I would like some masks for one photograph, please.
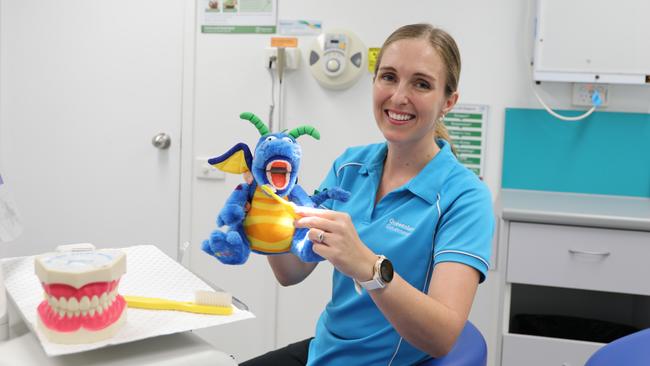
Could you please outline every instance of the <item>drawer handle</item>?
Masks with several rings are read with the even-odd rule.
[[[612,253],[608,251],[606,252],[600,252],[586,251],[580,250],[568,249],[569,253],[576,255],[586,255],[599,256],[606,257],[610,255]]]

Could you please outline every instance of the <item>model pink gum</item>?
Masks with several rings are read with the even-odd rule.
[[[62,284],[50,284],[42,283],[42,287],[49,296],[55,296],[56,298],[63,297],[67,298],[74,297],[80,301],[85,296],[92,298],[92,296],[101,296],[102,293],[109,293],[117,288],[119,284],[119,280],[115,280],[108,282],[98,282],[85,285],[78,289],[68,285]]]
[[[40,303],[37,310],[42,322],[48,328],[60,332],[70,332],[77,331],[80,327],[93,331],[101,330],[115,323],[120,317],[126,306],[124,298],[115,292],[120,280],[109,282],[99,282],[86,285],[79,289],[64,284],[42,284],[48,299]]]

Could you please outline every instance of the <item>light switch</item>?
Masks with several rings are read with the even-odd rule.
[[[225,172],[222,171],[215,168],[208,163],[209,158],[205,157],[195,157],[195,176],[200,179],[213,180],[225,180]]]

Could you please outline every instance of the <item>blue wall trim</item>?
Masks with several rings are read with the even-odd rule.
[[[575,122],[562,121],[551,116],[545,110],[531,109],[507,108],[506,112],[502,184],[503,188],[644,197],[650,198],[650,115],[638,113],[604,112],[595,112],[586,119]],[[580,113],[575,111],[560,111],[564,115],[576,115]]]

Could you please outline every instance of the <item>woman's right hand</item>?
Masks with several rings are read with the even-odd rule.
[[[360,239],[349,214],[342,212],[304,207],[296,207],[296,213],[302,216],[295,221],[295,227],[309,228],[308,238],[313,242],[313,251],[329,261],[341,272],[350,277],[359,281],[366,281],[372,278],[374,264],[378,257]]]

